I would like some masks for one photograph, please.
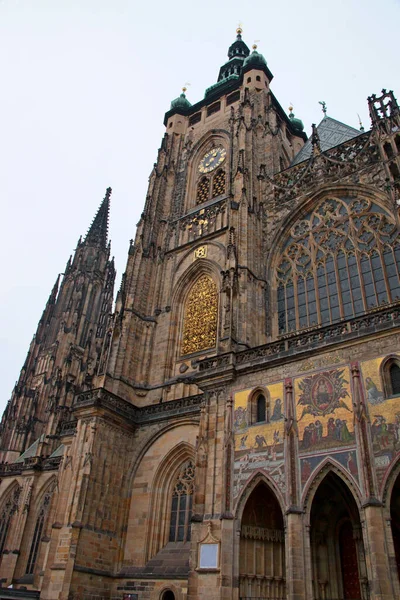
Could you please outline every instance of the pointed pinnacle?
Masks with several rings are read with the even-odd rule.
[[[60,278],[60,274],[59,274],[53,287],[48,300],[48,304],[55,304],[55,303],[57,296],[59,286]]]
[[[85,238],[84,244],[99,245],[104,249],[107,247],[108,229],[108,224],[110,204],[110,198],[112,190],[110,187],[106,189],[106,194],[93,220]]]

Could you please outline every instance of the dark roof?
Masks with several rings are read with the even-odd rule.
[[[337,120],[327,116],[326,115],[317,127],[322,152],[326,151],[347,141],[364,133]],[[290,166],[293,166],[306,160],[311,156],[312,148],[311,137],[294,158]]]

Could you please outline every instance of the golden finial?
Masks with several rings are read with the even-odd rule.
[[[288,108],[289,111],[292,112],[293,112],[293,105],[291,104]]]
[[[252,48],[254,50],[256,50],[258,46],[257,45],[260,40],[254,40],[254,42]]]
[[[185,86],[182,87],[182,91],[184,94],[187,90],[187,87]]]
[[[243,30],[242,23],[239,22],[238,26],[236,30],[236,33],[239,35],[241,35]]]

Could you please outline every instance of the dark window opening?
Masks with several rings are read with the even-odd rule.
[[[207,117],[219,111],[221,106],[221,102],[216,102],[207,108]]]
[[[392,395],[399,395],[400,393],[400,368],[398,364],[397,363],[393,363],[390,367],[389,371],[391,387]]]
[[[266,420],[266,400],[264,396],[265,395],[260,394],[257,399],[257,412],[256,421],[259,422],[265,422]]]
[[[226,103],[227,106],[239,100],[240,98],[240,93],[241,92],[237,91],[227,96]]]
[[[251,83],[251,77],[248,77],[247,79],[247,83]]]
[[[391,159],[392,158],[394,154],[393,149],[389,141],[384,144],[384,148],[387,158]]]
[[[201,121],[201,112],[199,112],[193,115],[189,118],[189,126],[195,125],[196,124]]]
[[[256,77],[256,81],[261,81],[261,77],[257,75]]]
[[[167,590],[163,593],[162,600],[175,600],[175,596],[173,592],[171,590]]]

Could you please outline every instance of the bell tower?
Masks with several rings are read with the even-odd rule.
[[[137,229],[136,239],[130,246],[127,266],[117,301],[117,316],[110,344],[108,362],[103,374],[105,387],[137,405],[162,401],[196,393],[196,387],[190,384],[190,376],[196,369],[199,358],[266,343],[267,339],[265,313],[267,279],[264,242],[268,235],[270,215],[264,199],[267,179],[288,166],[306,139],[300,120],[287,117],[271,90],[272,74],[265,59],[254,45],[252,53],[242,39],[242,30],[238,28],[236,39],[228,49],[228,60],[220,69],[217,82],[207,88],[203,99],[192,105],[186,97],[186,89],[172,102],[164,120],[166,131],[150,178],[145,207]]]
[[[11,462],[16,459],[40,438],[41,452],[48,455],[52,452],[54,445],[58,445],[57,436],[62,422],[69,419],[69,415],[75,393],[92,388],[106,332],[106,326],[112,307],[115,274],[114,262],[110,258],[110,245],[108,241],[108,223],[111,189],[109,188],[84,239],[80,238],[73,257],[68,260],[62,278],[58,275],[32,341],[22,370],[2,419],[1,431],[0,460]]]

